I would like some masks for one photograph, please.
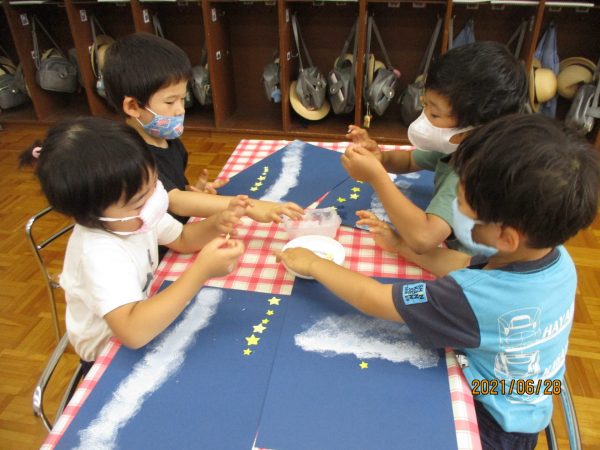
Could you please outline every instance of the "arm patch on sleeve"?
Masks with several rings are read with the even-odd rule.
[[[421,282],[419,283],[407,284],[402,287],[402,298],[405,305],[410,305],[422,303],[427,303],[426,283]]]

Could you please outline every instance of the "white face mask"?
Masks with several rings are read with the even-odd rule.
[[[422,150],[440,152],[446,154],[451,154],[456,150],[459,144],[450,143],[451,138],[456,135],[472,129],[474,127],[456,128],[441,128],[433,126],[423,111],[420,116],[414,121],[410,125],[408,129],[408,138],[412,145]]]
[[[484,224],[481,221],[472,219],[461,212],[458,207],[458,202],[455,198],[452,204],[453,214],[453,221],[452,228],[455,235],[460,242],[474,255],[479,254],[489,257],[493,256],[498,252],[497,248],[478,243],[473,240],[472,235],[473,228],[478,224]]]
[[[155,228],[156,226],[167,212],[169,203],[168,194],[160,180],[157,180],[155,190],[143,206],[138,216],[132,216],[121,218],[99,217],[98,220],[106,222],[123,222],[139,218],[142,222],[142,226],[134,231],[112,231],[113,233],[125,236],[135,234],[148,232]]]

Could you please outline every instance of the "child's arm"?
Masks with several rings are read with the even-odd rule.
[[[176,240],[165,245],[169,248],[180,253],[190,253],[195,252],[203,248],[206,243],[218,236],[224,234],[235,235],[235,228],[244,214],[248,206],[248,201],[247,196],[238,196],[232,198],[228,205],[227,209],[211,216],[204,220],[185,224],[182,232]]]
[[[415,253],[424,253],[436,247],[446,239],[451,233],[451,228],[444,220],[437,216],[428,214],[412,203],[395,185],[388,175],[385,168],[379,163],[373,155],[360,147],[350,146],[342,157],[341,162],[352,178],[367,182],[373,187],[390,219],[396,228],[400,236]]]
[[[231,200],[236,197],[228,196],[213,195],[205,192],[189,191],[182,191],[178,189],[172,189],[169,193],[169,212],[181,216],[207,217],[223,211],[227,208]],[[259,222],[281,222],[281,215],[285,215],[296,220],[300,218],[304,211],[301,207],[292,202],[280,203],[249,199],[249,207],[246,212],[249,217]]]
[[[198,255],[193,263],[179,278],[163,291],[145,300],[126,304],[108,313],[104,317],[115,336],[126,346],[132,348],[138,348],[144,346],[171,324],[208,279],[226,275],[234,269],[238,259],[244,251],[243,244],[239,241],[217,238],[208,243]]]
[[[331,261],[318,257],[311,251],[301,248],[294,248],[281,252],[275,252],[276,257],[292,270],[302,275],[311,276],[317,280],[336,295],[362,312],[371,316],[387,320],[399,322],[403,321],[395,307],[392,296],[392,285],[382,284],[373,279],[347,269],[338,265]]]
[[[421,255],[414,252],[410,248],[400,237],[395,234],[388,224],[378,219],[373,213],[366,211],[358,211],[357,214],[361,219],[356,223],[367,226],[377,245],[388,251],[397,253],[407,260],[412,262],[420,266],[439,277],[444,276],[453,271],[467,267],[471,259],[470,255],[457,251],[449,249],[437,247]]]
[[[350,140],[355,144],[360,146],[372,153],[381,163],[388,173],[396,173],[396,174],[413,172],[421,169],[412,156],[412,151],[381,151],[376,141],[369,138],[367,131],[354,125],[350,125],[347,133],[345,137]]]

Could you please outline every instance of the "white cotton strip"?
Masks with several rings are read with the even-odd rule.
[[[193,342],[197,332],[209,325],[211,317],[215,314],[223,293],[219,289],[203,288],[193,301],[181,321],[172,329],[162,335],[153,349],[148,351],[142,360],[135,364],[130,375],[121,382],[108,403],[103,406],[98,415],[87,428],[79,432],[80,442],[78,449],[93,450],[112,449],[116,447],[118,433],[138,412],[146,399],[163,385],[166,380],[174,374],[183,364],[186,351]]]
[[[288,194],[291,189],[297,186],[302,166],[302,162],[303,148],[304,144],[299,141],[294,141],[288,145],[282,158],[282,168],[278,178],[275,182],[265,193],[259,200],[279,202]]]
[[[349,315],[347,316],[329,316],[317,322],[307,330],[295,336],[295,344],[306,351],[319,353],[325,356],[334,356],[348,354],[353,354],[359,359],[372,359],[377,358],[386,360],[396,363],[408,362],[418,368],[422,369],[437,366],[439,359],[437,352],[422,348],[419,344],[412,340],[412,336],[407,326],[358,315]]]

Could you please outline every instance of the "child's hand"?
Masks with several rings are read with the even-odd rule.
[[[377,245],[384,250],[393,253],[398,253],[399,248],[401,245],[401,240],[386,222],[380,220],[376,215],[369,211],[361,210],[356,212],[356,215],[361,219],[356,222],[359,225],[367,226],[372,237]]]
[[[265,201],[260,201],[254,200],[246,212],[247,216],[258,222],[269,223],[269,222],[282,223],[282,214],[295,220],[300,220],[305,211],[297,204],[290,202],[284,203],[280,203]]]
[[[198,255],[195,263],[200,264],[209,278],[224,276],[230,273],[236,268],[238,260],[244,251],[244,247],[241,241],[236,240],[223,237],[218,237],[207,243]]]
[[[278,261],[282,261],[288,268],[301,275],[306,276],[313,276],[310,272],[312,264],[316,261],[323,259],[307,249],[298,247],[299,248],[291,248],[284,251],[286,252],[276,251],[274,253]]]
[[[247,209],[251,204],[251,203],[246,195],[238,195],[231,200],[226,210],[222,211],[216,215],[216,227],[219,233],[226,234],[235,235],[236,233],[235,227],[239,224],[241,217],[245,214]]]
[[[229,179],[220,180],[216,180],[212,182],[208,182],[208,171],[205,169],[203,169],[201,175],[199,176],[195,186],[189,186],[189,190],[195,192],[201,192],[211,194],[217,194],[217,189],[225,185],[229,182]]]
[[[369,151],[380,161],[382,160],[381,150],[379,148],[378,144],[372,139],[370,139],[367,131],[355,125],[349,125],[348,129],[348,133],[345,135],[346,139],[351,140],[353,144],[356,144],[361,146]]]
[[[371,183],[380,177],[387,177],[387,172],[380,162],[372,153],[360,146],[356,145],[350,145],[342,156],[341,159],[341,163],[350,176],[354,179],[366,182]]]

